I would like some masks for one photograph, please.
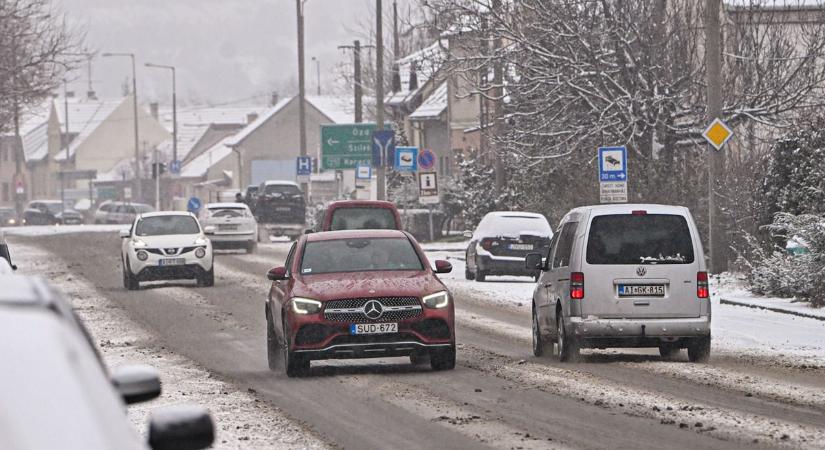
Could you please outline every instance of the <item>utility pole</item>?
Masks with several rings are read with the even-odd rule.
[[[399,40],[398,19],[397,1],[395,0],[393,2],[393,59],[398,60],[400,56],[400,44]]]
[[[723,178],[725,173],[725,154],[724,147],[717,150],[708,144],[708,176],[709,180],[708,193],[709,198],[710,260],[711,272],[717,274],[727,271],[727,261],[725,247],[725,234],[722,211],[720,202]],[[706,0],[705,9],[705,41],[706,79],[707,123],[722,117],[721,70],[721,60],[720,0]]]
[[[383,53],[384,49],[383,42],[383,23],[382,0],[376,0],[376,85],[375,89],[376,101],[376,129],[380,131],[384,129],[384,101],[383,97],[384,93],[383,80]],[[377,200],[385,200],[385,166],[388,161],[384,161],[386,155],[381,152],[380,158],[381,164],[378,168],[377,175]]]
[[[135,170],[135,183],[136,191],[134,197],[141,201],[142,199],[142,180],[141,159],[139,143],[138,108],[138,102],[136,84],[136,78],[135,55],[132,53],[103,53],[101,57],[108,57],[121,56],[131,58],[132,76],[132,84],[134,131]]]
[[[304,14],[303,7],[306,0],[296,0],[297,16],[298,48],[299,89],[299,117],[300,139],[300,155],[304,157],[307,153],[307,149],[305,105],[305,84],[304,39]],[[308,187],[307,183],[301,183],[301,189],[305,198],[308,199]]]
[[[501,105],[503,96],[503,71],[501,62],[499,59],[498,51],[502,46],[502,40],[500,35],[495,35],[493,41],[492,57],[494,58],[493,75],[493,94],[494,98],[493,109],[493,115],[490,126],[493,138],[498,135],[500,119],[502,115]],[[494,153],[495,175],[495,191],[497,196],[501,196],[503,192],[505,183],[505,173],[501,154],[497,144],[491,145]],[[492,8],[495,14],[502,14],[501,7],[501,0],[492,0]]]
[[[173,146],[172,161],[177,161],[178,157],[177,149],[178,135],[176,105],[176,70],[175,66],[150,63],[145,63],[146,67],[170,70],[172,77],[172,98],[173,132]]]
[[[352,45],[342,45],[337,47],[341,50],[353,50],[354,82],[354,94],[355,116],[355,122],[359,123],[363,122],[363,92],[361,66],[361,50],[364,48],[375,48],[371,45],[362,46],[359,40],[355,40]]]
[[[65,160],[63,173],[59,173],[61,186],[61,212],[65,212],[65,170],[68,166],[70,161],[69,144],[69,114],[68,97],[67,82],[65,78],[63,83],[64,91],[64,117],[65,127],[64,136],[61,142],[65,149]]]

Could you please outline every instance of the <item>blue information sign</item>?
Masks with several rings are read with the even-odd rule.
[[[201,201],[199,198],[195,197],[191,197],[188,202],[187,205],[187,210],[195,214],[201,209],[202,205]]]
[[[394,154],[395,146],[395,131],[390,129],[391,130],[377,130],[373,132],[372,141],[372,167],[381,167],[388,164],[391,161]]]
[[[172,161],[171,161],[169,166],[170,172],[174,175],[179,175],[181,170],[181,161],[179,160],[174,160]]]
[[[298,156],[296,160],[296,176],[310,176],[312,172],[312,158],[309,156]]]
[[[417,171],[417,167],[418,147],[396,147],[394,170],[402,172],[413,172]]]
[[[599,178],[600,182],[627,181],[627,151],[625,146],[615,146],[613,147],[601,147],[598,149],[599,165]]]

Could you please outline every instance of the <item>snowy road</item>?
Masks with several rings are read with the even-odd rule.
[[[530,352],[529,307],[533,284],[524,279],[493,279],[489,284],[463,280],[462,252],[431,252],[431,259],[450,256],[456,270],[445,279],[457,299],[459,358],[456,371],[435,373],[409,364],[407,359],[317,362],[308,378],[292,379],[266,369],[263,301],[268,289],[265,271],[284,260],[286,244],[263,245],[258,255],[220,254],[217,259],[215,288],[194,288],[185,283],[155,286],[132,293],[121,287],[117,236],[110,232],[12,238],[17,243],[35,245],[54,256],[41,264],[20,267],[67,283],[93,287],[94,293],[82,294],[115,305],[168,351],[187,359],[231,387],[262,403],[278,417],[269,420],[292,422],[280,428],[300,432],[302,425],[331,445],[347,448],[819,448],[825,446],[825,322],[714,303],[714,357],[709,365],[693,365],[683,360],[663,361],[652,351],[592,351],[578,364],[560,364],[551,357],[534,359]],[[316,446],[312,435],[305,440],[229,442],[218,447],[249,448]]]

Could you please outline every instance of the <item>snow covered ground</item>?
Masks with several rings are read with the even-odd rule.
[[[47,236],[63,234],[97,232],[112,233],[116,233],[122,230],[127,230],[131,227],[127,225],[48,225],[44,226],[33,226],[11,227],[3,229],[7,236],[23,236],[28,237]]]
[[[786,311],[803,316],[810,316],[825,319],[825,308],[815,308],[804,302],[799,302],[792,298],[785,298],[763,297],[757,296],[747,290],[744,278],[744,276],[726,273],[719,277],[713,277],[716,284],[716,289],[721,299],[731,302],[754,306],[777,311]]]

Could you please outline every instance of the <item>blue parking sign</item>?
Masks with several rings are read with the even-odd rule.
[[[614,146],[612,147],[599,147],[598,151],[599,167],[599,182],[627,181],[627,151],[625,146]]]
[[[417,171],[417,167],[418,147],[396,147],[394,170],[402,172],[413,172]]]

